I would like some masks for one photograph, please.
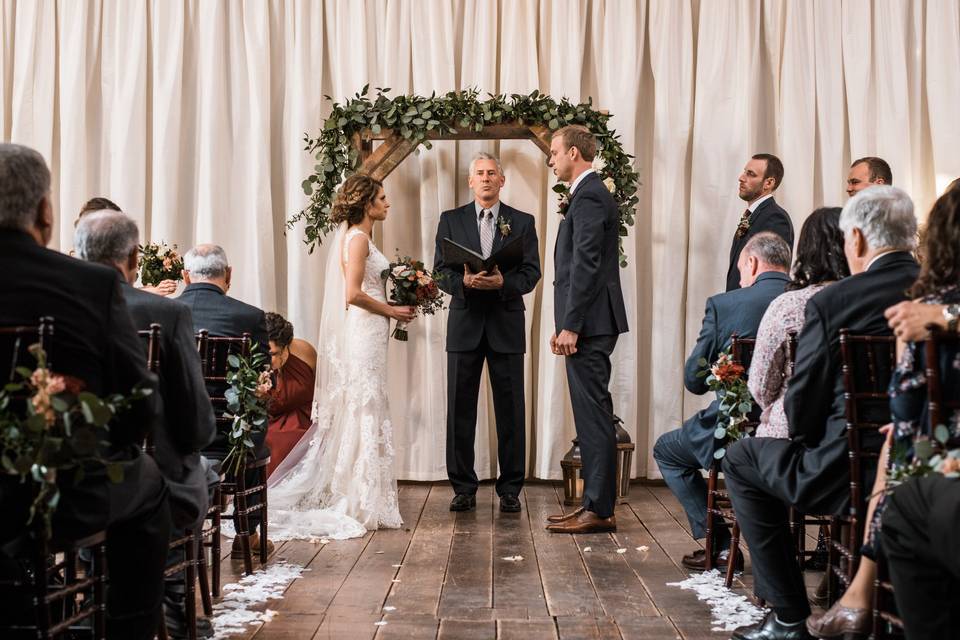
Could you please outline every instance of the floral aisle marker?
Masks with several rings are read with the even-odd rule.
[[[228,434],[229,450],[222,463],[222,469],[237,475],[246,463],[248,456],[254,455],[255,444],[250,434],[267,430],[269,393],[272,387],[272,381],[267,365],[267,356],[253,344],[249,358],[236,354],[230,354],[227,359],[228,365],[227,382],[229,386],[224,393],[227,404],[226,416],[232,420]]]
[[[375,89],[375,95],[369,95],[369,85],[343,103],[334,103],[321,132],[314,138],[304,135],[305,149],[315,157],[314,171],[303,180],[302,187],[311,202],[287,222],[290,227],[298,221],[304,221],[304,241],[312,250],[334,226],[330,219],[333,199],[338,187],[347,176],[359,171],[381,180],[422,144],[429,149],[434,140],[507,139],[529,139],[548,156],[551,133],[564,126],[574,124],[587,126],[598,138],[598,171],[617,203],[620,217],[621,266],[627,265],[621,243],[634,223],[639,177],[633,166],[633,158],[625,152],[616,132],[609,127],[610,114],[593,108],[592,101],[575,105],[565,98],[557,100],[536,90],[527,94],[493,95],[481,100],[477,89],[449,92],[439,96],[403,95],[389,98],[389,88]],[[559,183],[553,188],[563,197],[567,186]],[[374,151],[373,140],[385,141]]]
[[[715,439],[720,440],[723,444],[715,449],[714,458],[719,460],[725,456],[727,446],[732,443],[749,435],[749,431],[746,427],[749,420],[749,415],[754,406],[754,401],[747,385],[744,367],[734,361],[729,351],[722,351],[715,363],[710,364],[703,358],[699,358],[698,365],[704,368],[696,374],[699,378],[706,376],[706,384],[710,390],[716,392],[719,401],[717,426],[714,433]]]

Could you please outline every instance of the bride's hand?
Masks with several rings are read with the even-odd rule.
[[[414,307],[410,306],[391,306],[391,316],[396,320],[400,322],[411,322],[416,316],[416,311]]]

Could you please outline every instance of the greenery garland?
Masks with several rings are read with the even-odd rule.
[[[390,90],[377,88],[375,97],[368,96],[369,85],[344,103],[334,103],[321,132],[315,139],[305,134],[305,149],[316,157],[315,171],[302,182],[304,193],[310,197],[310,204],[288,221],[288,227],[301,220],[305,220],[304,239],[311,252],[334,226],[330,219],[333,201],[337,188],[345,178],[359,169],[361,162],[358,152],[351,144],[353,135],[369,129],[375,136],[388,129],[406,139],[430,148],[429,133],[454,134],[462,130],[480,132],[487,126],[502,124],[541,125],[553,130],[572,124],[586,125],[598,138],[600,161],[598,171],[607,183],[619,208],[620,264],[626,266],[622,243],[634,221],[639,177],[632,165],[632,157],[624,151],[616,132],[608,127],[609,114],[595,110],[590,102],[574,105],[565,98],[558,101],[535,90],[528,94],[492,95],[481,101],[477,89],[428,96],[404,95],[391,98],[386,95]],[[564,200],[567,186],[559,183],[554,189]]]

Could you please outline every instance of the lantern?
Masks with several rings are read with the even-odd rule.
[[[621,504],[626,502],[629,494],[631,475],[631,468],[633,453],[636,445],[632,442],[628,432],[621,427],[622,422],[618,417],[615,423],[617,447],[617,504]]]
[[[578,506],[582,503],[583,493],[582,462],[578,439],[573,439],[571,447],[560,462],[564,486],[564,505]],[[622,428],[621,422],[618,417],[615,423],[617,450],[617,466],[616,470],[617,486],[617,504],[621,504],[627,501],[630,487],[632,459],[635,447],[627,431]]]
[[[560,462],[562,471],[564,486],[564,505],[580,506],[583,496],[583,480],[581,476],[582,463],[578,439],[573,439],[571,447]]]

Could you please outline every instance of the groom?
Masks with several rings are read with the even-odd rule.
[[[597,147],[596,139],[586,127],[571,124],[558,130],[552,136],[549,163],[559,180],[570,184],[569,206],[559,227],[555,248],[555,332],[550,341],[552,353],[566,357],[567,380],[582,457],[583,501],[580,508],[565,515],[550,516],[547,528],[550,532],[579,534],[616,531],[614,508],[616,493],[616,439],[612,398],[608,390],[611,368],[610,358],[620,333],[628,331],[619,272],[619,221],[617,204],[592,166]]]
[[[525,432],[524,376],[525,324],[523,295],[533,290],[541,276],[537,237],[533,216],[500,203],[499,195],[505,179],[499,159],[483,151],[475,155],[470,164],[468,183],[475,196],[474,202],[441,214],[436,239],[435,269],[443,273],[438,285],[452,297],[447,327],[448,383],[446,460],[448,475],[455,493],[450,511],[467,511],[475,508],[478,479],[474,469],[474,449],[479,389],[483,364],[487,363],[492,390],[498,443],[499,476],[496,485],[502,512],[519,512],[521,508],[519,497],[525,474]],[[443,242],[446,238],[488,257],[510,241],[522,242],[523,259],[520,265],[502,273],[495,267],[491,272],[472,273],[467,265],[448,264],[443,261]]]

